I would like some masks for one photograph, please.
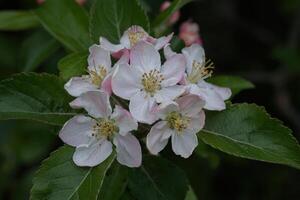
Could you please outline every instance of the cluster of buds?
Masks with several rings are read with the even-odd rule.
[[[67,121],[59,134],[60,138],[67,144],[76,147],[73,159],[77,166],[96,166],[105,160],[115,149],[118,162],[129,167],[139,167],[142,162],[141,144],[144,140],[149,153],[156,155],[165,148],[170,139],[172,148],[176,155],[187,158],[191,155],[198,143],[197,134],[205,125],[205,110],[225,110],[225,102],[231,95],[230,89],[216,86],[205,81],[212,73],[213,66],[210,61],[206,61],[203,47],[198,44],[193,44],[182,49],[180,53],[173,52],[169,44],[174,34],[157,38],[151,37],[141,26],[133,26],[124,32],[119,44],[114,44],[105,38],[100,37],[100,44],[95,44],[90,47],[88,61],[87,74],[79,77],[73,77],[65,85],[66,91],[76,98],[69,104],[73,109],[85,109],[85,114],[77,115]],[[160,50],[165,55],[162,61]]]

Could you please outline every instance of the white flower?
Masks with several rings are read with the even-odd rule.
[[[89,49],[90,54],[88,58],[88,67],[87,72],[88,70],[89,75],[84,75],[80,77],[73,77],[65,84],[65,88],[69,94],[75,97],[79,96],[83,93],[94,90],[101,89],[105,91],[111,95],[111,76],[113,69],[111,66],[111,61],[110,52],[103,49],[98,45],[93,44]],[[128,63],[128,56],[124,55],[115,65],[122,63]]]
[[[151,124],[158,119],[155,113],[155,108],[159,102],[160,103],[173,100],[179,96],[184,92],[184,87],[176,85],[182,78],[184,71],[184,67],[185,63],[183,55],[176,55],[172,56],[161,66],[160,54],[151,44],[144,42],[140,42],[134,46],[130,53],[130,65],[124,64],[119,65],[112,78],[112,88],[114,93],[118,96],[125,99],[130,100],[129,109],[133,116],[140,122]]]
[[[204,108],[208,110],[222,110],[226,108],[225,102],[224,101],[230,98],[231,94],[232,94],[230,88],[220,87],[206,82],[205,79],[211,76],[213,67],[211,61],[205,61],[205,54],[204,50],[200,44],[194,44],[189,47],[182,48],[182,53],[186,60],[186,73],[184,78],[182,82],[186,87],[189,93],[199,95],[206,103]],[[176,55],[169,46],[164,48],[164,53],[166,58]]]
[[[120,40],[120,44],[113,44],[109,42],[106,38],[102,37],[100,37],[100,43],[101,47],[109,51],[114,53],[124,49],[130,49],[134,47],[138,42],[142,41],[146,41],[154,45],[156,49],[160,49],[164,47],[172,38],[173,34],[167,35],[169,36],[164,36],[157,39],[150,36],[149,35],[142,27],[135,25],[133,25],[126,30]]]
[[[66,122],[59,134],[59,137],[67,144],[76,147],[76,149],[73,158],[74,163],[79,166],[87,166],[92,167],[97,165],[104,161],[113,152],[112,143],[116,146],[117,158],[118,162],[129,167],[137,167],[141,165],[142,156],[140,144],[136,137],[131,134],[130,131],[137,130],[138,124],[132,117],[128,111],[119,106],[116,106],[113,113],[109,101],[109,97],[107,93],[102,91],[90,91],[83,94],[70,103],[73,108],[83,108],[88,112],[89,116],[81,115],[77,115]]]
[[[205,103],[198,95],[194,95],[190,94],[179,98],[174,102],[164,104],[160,104],[158,112],[162,121],[157,122],[151,129],[146,139],[146,143],[147,147],[152,154],[158,154],[167,144],[170,137],[172,141],[172,148],[175,154],[187,158],[191,155],[193,151],[198,144],[197,133],[203,128],[205,121],[205,114],[202,109]]]

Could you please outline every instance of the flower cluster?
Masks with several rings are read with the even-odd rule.
[[[142,157],[140,142],[136,136],[142,137],[139,127],[143,128],[143,134],[150,126],[146,139],[146,146],[151,154],[158,154],[167,144],[170,138],[174,153],[185,158],[189,157],[198,144],[197,133],[203,128],[205,121],[205,114],[203,109],[212,110],[225,110],[225,102],[231,95],[230,89],[216,86],[205,81],[212,73],[213,66],[211,61],[205,59],[204,49],[198,43],[182,49],[181,53],[174,52],[169,45],[172,35],[159,38],[153,38],[140,26],[133,26],[126,30],[120,40],[120,44],[113,44],[101,36],[99,45],[94,44],[89,50],[90,54],[88,60],[87,75],[72,78],[65,84],[65,88],[70,95],[77,97],[69,105],[75,109],[83,109],[88,113],[75,116],[66,122],[59,135],[64,142],[76,148],[73,159],[77,166],[96,166],[107,158],[115,148],[118,162],[129,167],[137,167],[141,165]],[[159,50],[163,48],[164,60],[163,64]]]

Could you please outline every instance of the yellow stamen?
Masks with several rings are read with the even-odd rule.
[[[192,83],[196,83],[202,79],[205,79],[211,76],[213,72],[214,66],[213,62],[210,60],[207,61],[203,64],[198,62],[194,60],[192,66],[192,70],[188,77],[188,81]]]
[[[131,47],[132,47],[138,43],[140,41],[147,36],[147,33],[145,31],[136,29],[133,29],[128,31],[128,35]]]
[[[164,79],[162,74],[158,71],[155,68],[154,70],[150,70],[150,72],[148,73],[144,73],[142,76],[142,84],[144,88],[144,91],[151,95],[152,96],[154,95],[156,91],[161,89],[161,83]]]
[[[104,137],[107,138],[111,138],[114,134],[118,132],[118,128],[115,123],[115,121],[108,119],[102,119],[97,122],[97,123],[93,128],[93,133],[92,135],[94,136],[98,139],[100,139]]]
[[[175,130],[179,133],[182,133],[188,126],[190,122],[190,118],[187,117],[175,111],[174,111],[170,113],[169,113],[166,119],[167,122],[170,128]]]
[[[89,75],[90,73],[92,83],[97,86],[100,86],[103,80],[106,76],[107,75],[107,71],[105,67],[103,66],[99,66],[99,70],[97,73],[97,70],[89,71]]]

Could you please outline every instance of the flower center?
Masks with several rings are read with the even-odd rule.
[[[106,119],[100,119],[93,128],[93,133],[92,135],[96,137],[98,139],[100,139],[104,137],[107,138],[111,138],[117,131],[118,133],[118,128],[114,120]]]
[[[203,64],[200,63],[194,60],[192,66],[192,70],[188,77],[188,81],[191,83],[197,83],[199,80],[208,78],[209,77],[212,75],[214,67],[213,62],[210,60],[207,61]]]
[[[128,35],[131,47],[132,47],[137,44],[137,43],[145,38],[147,34],[142,30],[130,30],[128,33]]]
[[[168,126],[172,129],[176,130],[178,133],[182,133],[182,131],[186,129],[188,126],[190,122],[190,119],[188,117],[184,116],[178,112],[174,111],[172,112],[171,112],[167,115],[166,120],[168,124]]]
[[[155,70],[150,70],[150,72],[146,73],[145,72],[142,76],[142,84],[144,88],[144,92],[145,91],[152,96],[154,95],[156,91],[161,89],[161,83],[164,79],[163,76],[158,70],[154,69]]]
[[[103,80],[106,76],[107,75],[107,71],[105,67],[103,66],[99,66],[99,68],[98,73],[96,69],[92,71],[89,71],[89,75],[90,73],[92,83],[97,86],[100,86]]]

